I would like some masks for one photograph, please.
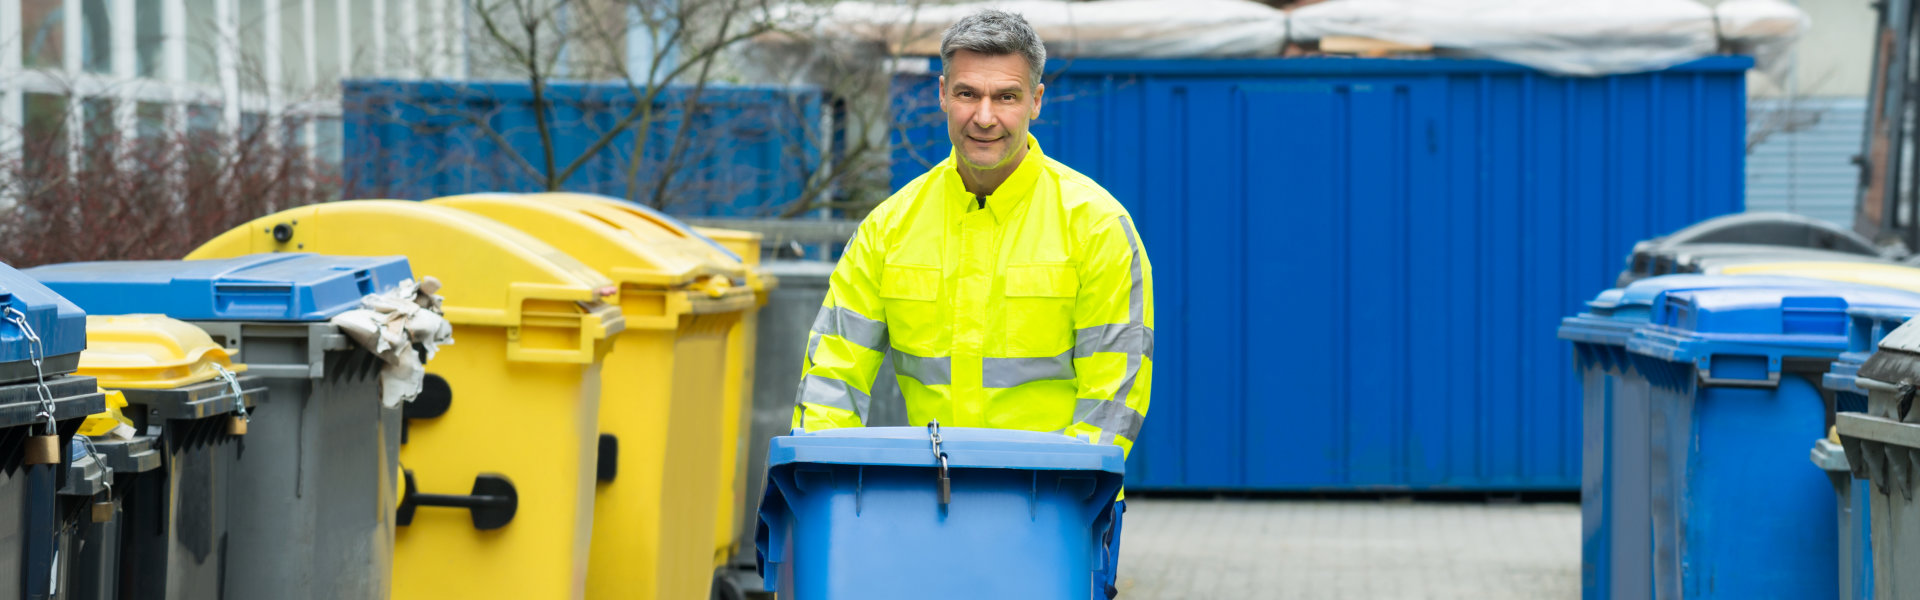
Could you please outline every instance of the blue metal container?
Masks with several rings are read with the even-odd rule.
[[[1660,598],[1829,597],[1839,586],[1833,563],[1806,558],[1836,555],[1835,500],[1826,475],[1813,469],[1787,467],[1805,459],[1806,441],[1825,436],[1829,412],[1818,385],[1831,362],[1847,348],[1849,309],[1866,307],[1920,309],[1920,295],[1895,290],[1848,288],[1821,282],[1803,287],[1713,289],[1663,293],[1652,307],[1653,323],[1636,331],[1628,344],[1628,354],[1651,391],[1649,413],[1654,592]]]
[[[1156,267],[1158,330],[1153,409],[1129,462],[1128,487],[1138,490],[1572,490],[1580,488],[1580,412],[1571,349],[1553,338],[1558,318],[1577,311],[1594,290],[1612,287],[1619,262],[1638,241],[1742,208],[1746,57],[1712,57],[1653,73],[1587,78],[1555,77],[1500,62],[1440,59],[1091,60],[1052,62],[1042,111],[1032,130],[1048,155],[1095,179],[1130,210]],[[894,182],[901,185],[950,153],[935,90],[936,64],[928,74],[902,76]]]
[[[774,438],[768,448],[768,481],[761,505],[757,542],[761,574],[768,590],[787,600],[838,598],[913,598],[920,600],[999,598],[1095,598],[1095,572],[1102,568],[1103,541],[1125,468],[1118,447],[1092,445],[1056,434],[952,427],[938,432],[951,482],[951,502],[942,505],[936,479],[940,470],[928,429],[908,426],[834,430]]]
[[[1652,321],[1652,305],[1664,294],[1689,290],[1752,287],[1799,287],[1833,285],[1827,282],[1788,277],[1759,276],[1673,275],[1640,280],[1624,288],[1608,289],[1587,302],[1588,311],[1563,319],[1558,336],[1573,343],[1582,392],[1584,456],[1582,471],[1582,598],[1597,600],[1651,594],[1652,586],[1650,479],[1648,405],[1651,395],[1646,376],[1639,372],[1625,350],[1634,332]],[[1840,283],[1841,288],[1872,289]]]
[[[86,347],[85,314],[79,307],[30,277],[4,264],[0,264],[0,384],[33,380],[37,377],[67,374],[77,370],[79,353]],[[36,337],[40,340],[37,346],[29,340]],[[32,363],[37,358],[42,362],[37,366]]]
[[[347,197],[421,199],[485,191],[516,192],[545,191],[546,166],[531,86],[524,82],[353,80],[343,82],[343,176],[348,184]],[[638,170],[639,198],[651,198],[656,184],[668,174],[667,192],[678,202],[667,207],[678,214],[709,216],[776,216],[801,195],[819,155],[824,97],[816,87],[727,86],[715,83],[695,93],[693,86],[671,86],[656,97],[653,119]],[[635,132],[623,132],[597,151],[590,147],[623,116],[637,109],[638,96],[625,84],[561,82],[544,87],[555,173],[593,151],[560,189],[628,198],[630,160],[635,154]],[[472,123],[475,118],[487,119],[498,139]],[[699,106],[695,116],[687,116],[689,105]]]
[[[186,321],[321,321],[359,306],[362,296],[390,289],[412,276],[406,257],[352,257],[288,253],[252,255],[227,259],[183,261],[118,261],[58,264],[29,269],[26,273],[96,315],[160,314]]]

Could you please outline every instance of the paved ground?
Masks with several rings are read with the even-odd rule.
[[[1249,500],[1191,500],[1131,498],[1124,525],[1120,587],[1122,600],[1301,599],[1540,599],[1579,597],[1579,507],[1575,504],[1492,504],[1476,502]]]

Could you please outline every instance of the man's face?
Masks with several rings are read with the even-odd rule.
[[[950,139],[960,160],[968,167],[978,170],[992,170],[1008,166],[1025,152],[1029,122],[1039,114],[1044,86],[1033,86],[1027,62],[1020,55],[986,55],[963,50],[957,52],[947,64],[947,74],[941,78],[941,107],[947,116]]]

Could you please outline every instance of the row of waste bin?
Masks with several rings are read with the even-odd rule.
[[[693,228],[633,204],[576,194],[492,195],[426,201],[346,201],[296,208],[255,220],[211,240],[183,260],[53,265],[0,273],[0,343],[0,514],[0,545],[0,591],[15,582],[28,597],[143,598],[705,598],[717,568],[753,552],[743,459],[757,309],[776,282],[758,268],[758,235]],[[336,318],[382,298],[415,304],[376,319],[372,341],[353,339]],[[452,340],[423,338],[399,315],[443,313]],[[395,388],[418,396],[398,403]]]
[[[1920,598],[1920,583],[1909,567],[1920,559],[1920,504],[1913,503],[1913,460],[1920,457],[1920,411],[1908,412],[1920,374],[1920,325],[1904,326],[1920,309],[1920,270],[1880,257],[1871,244],[1840,228],[1800,218],[1747,215],[1713,220],[1637,246],[1618,287],[1596,295],[1583,313],[1563,319],[1558,336],[1573,343],[1583,396],[1583,596],[1587,598]]]

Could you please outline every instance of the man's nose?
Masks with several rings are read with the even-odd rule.
[[[997,120],[990,109],[982,108],[975,111],[972,121],[975,126],[984,129],[990,129],[997,125]]]

